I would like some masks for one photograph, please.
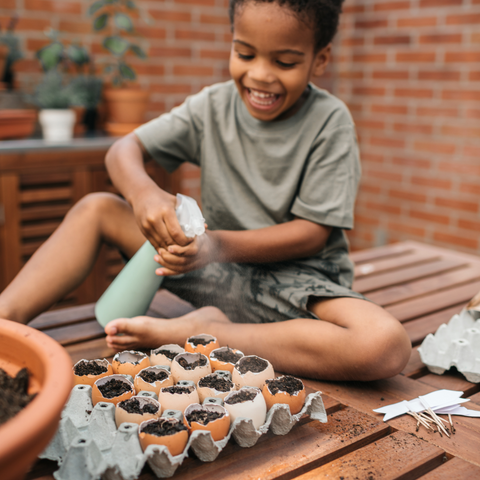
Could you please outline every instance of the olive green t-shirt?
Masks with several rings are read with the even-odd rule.
[[[352,266],[347,257],[348,245],[342,229],[352,229],[354,204],[360,174],[360,164],[354,124],[346,106],[337,98],[311,84],[307,100],[293,116],[285,120],[265,122],[251,117],[232,80],[205,88],[200,93],[188,97],[182,105],[136,129],[135,133],[153,158],[170,172],[186,161],[201,167],[202,210],[210,230],[236,230],[257,229],[287,222],[297,217],[328,226],[334,227],[325,248],[315,256],[299,261],[314,268],[320,263],[331,263],[337,283],[350,286],[353,278]]]

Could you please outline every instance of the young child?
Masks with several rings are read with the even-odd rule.
[[[234,35],[229,69],[234,80],[212,86],[187,99],[184,104],[150,122],[115,143],[107,153],[106,164],[112,180],[127,201],[108,193],[85,196],[68,214],[62,224],[0,296],[0,317],[27,322],[75,287],[88,275],[102,241],[116,246],[130,258],[147,238],[157,250],[158,274],[165,276],[163,286],[193,304],[198,309],[180,318],[167,320],[144,317],[114,320],[105,327],[108,345],[118,350],[183,343],[188,336],[207,332],[217,337],[220,343],[269,359],[278,371],[309,377],[338,380],[372,380],[399,374],[410,357],[410,342],[401,324],[384,310],[350,289],[354,274],[343,229],[352,229],[354,203],[360,171],[354,124],[343,102],[309,83],[312,77],[324,74],[341,9],[341,0],[231,0],[230,12]],[[162,190],[145,174],[144,161],[151,157],[171,171],[187,160],[201,167],[202,207],[209,229],[193,240],[185,237],[175,216],[175,197]]]

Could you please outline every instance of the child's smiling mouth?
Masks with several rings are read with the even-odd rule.
[[[247,95],[249,101],[252,106],[258,108],[264,109],[269,108],[275,105],[279,99],[280,99],[281,95],[254,89],[246,87]]]

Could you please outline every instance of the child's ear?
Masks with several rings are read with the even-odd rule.
[[[328,64],[330,59],[331,51],[332,44],[330,42],[328,45],[315,54],[314,64],[313,68],[312,75],[316,77],[323,75]]]

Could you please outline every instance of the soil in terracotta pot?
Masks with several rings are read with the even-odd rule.
[[[199,387],[204,387],[213,388],[221,392],[225,392],[229,391],[233,388],[234,384],[230,380],[214,375],[208,376],[201,378],[199,382]]]
[[[235,353],[232,349],[228,348],[228,350],[223,351],[215,352],[215,357],[213,357],[222,362],[235,364],[239,360],[243,357],[243,355],[239,353]]]
[[[268,366],[268,362],[256,356],[245,358],[236,368],[242,375],[248,372],[259,373],[264,371]]]
[[[139,375],[145,382],[150,383],[154,383],[157,381],[161,381],[167,378],[168,374],[164,371],[157,371],[159,372],[145,370],[147,371],[140,371]]]
[[[209,411],[202,411],[198,410],[192,412],[186,416],[186,419],[191,426],[191,422],[196,422],[202,425],[206,425],[210,422],[220,418],[224,416],[224,413]]]
[[[196,368],[197,367],[204,366],[207,364],[207,360],[208,361],[206,357],[202,357],[197,360],[191,363],[190,363],[184,358],[180,358],[178,361],[179,365],[180,365],[186,370],[192,370]]]
[[[101,392],[104,398],[114,398],[123,394],[124,393],[132,390],[131,386],[125,382],[116,379],[112,379],[103,384],[98,386],[99,391]]]
[[[170,350],[166,349],[162,349],[164,350],[159,350],[155,353],[157,354],[161,354],[167,357],[168,359],[173,360],[178,354],[178,352],[174,352]]]
[[[194,346],[203,345],[207,345],[210,343],[214,342],[215,339],[213,338],[206,339],[204,338],[192,337],[188,339],[188,342],[194,345]]]
[[[157,413],[158,409],[156,405],[149,403],[145,403],[141,408],[139,400],[135,398],[131,398],[123,401],[119,403],[119,407],[130,413],[139,414],[143,414],[148,413],[153,414]]]
[[[101,365],[94,361],[84,362],[79,363],[75,366],[74,371],[75,375],[79,376],[92,375],[99,375],[108,371],[107,366]]]
[[[192,391],[192,387],[188,387],[176,386],[166,387],[161,391],[176,394],[190,394]]]
[[[258,392],[254,392],[242,390],[243,391],[240,391],[236,394],[226,400],[226,404],[232,405],[245,402],[248,401],[253,401],[256,397]]]
[[[303,386],[302,382],[298,379],[291,376],[285,376],[277,379],[267,380],[266,381],[268,388],[273,395],[277,394],[279,391],[288,393],[288,394],[292,395],[302,390]]]
[[[141,431],[145,433],[152,434],[157,436],[161,436],[172,435],[176,433],[188,429],[182,422],[170,422],[167,420],[160,422],[153,422],[146,425]]]
[[[29,395],[28,393],[29,375],[26,367],[20,370],[14,378],[9,375],[0,367],[0,425],[6,422],[13,417],[25,407],[35,396],[35,394]]]

